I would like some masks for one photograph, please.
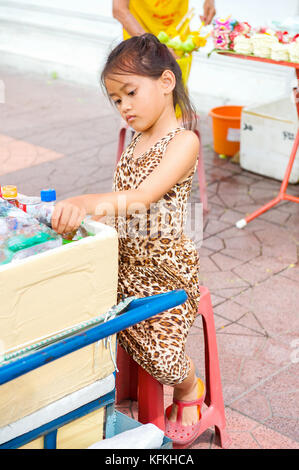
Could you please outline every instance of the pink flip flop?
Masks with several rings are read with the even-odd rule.
[[[191,401],[185,401],[173,399],[173,403],[177,406],[177,420],[173,422],[168,419],[171,411],[172,405],[166,408],[165,425],[165,435],[170,438],[173,442],[174,448],[185,448],[191,445],[195,441],[198,436],[200,432],[201,422],[201,408],[203,404],[205,397],[205,391],[202,396],[195,400]],[[198,422],[192,425],[186,426],[182,425],[182,417],[183,409],[187,406],[199,406],[199,418]]]

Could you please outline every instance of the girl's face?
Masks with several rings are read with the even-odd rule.
[[[126,75],[114,74],[106,77],[105,82],[106,88],[109,95],[124,120],[135,130],[139,132],[147,130],[156,122],[168,103],[170,93],[172,98],[172,90],[169,92],[167,85],[161,78],[155,79],[138,75]]]

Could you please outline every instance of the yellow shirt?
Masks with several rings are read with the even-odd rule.
[[[173,27],[177,26],[188,10],[188,6],[189,0],[130,0],[129,5],[129,9],[132,14],[145,30],[155,35],[158,35],[160,31],[166,31]],[[128,39],[130,36],[124,29],[124,39]]]

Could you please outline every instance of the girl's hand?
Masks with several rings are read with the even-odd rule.
[[[70,198],[63,201],[59,202],[55,205],[51,221],[52,227],[57,233],[61,234],[71,232],[79,227],[81,223],[86,216],[87,215],[85,207],[79,199],[74,197],[75,198]]]

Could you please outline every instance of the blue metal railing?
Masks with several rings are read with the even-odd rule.
[[[68,354],[82,348],[116,333],[166,310],[177,306],[183,303],[187,300],[187,293],[182,289],[134,300],[129,304],[126,311],[119,316],[102,324],[92,327],[82,332],[53,344],[22,358],[0,367],[0,385],[5,383]]]

